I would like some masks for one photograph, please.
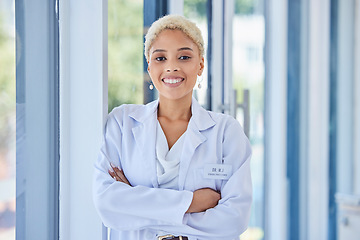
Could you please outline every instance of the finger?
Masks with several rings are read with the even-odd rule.
[[[110,161],[110,166],[112,167],[113,173],[114,178],[118,181],[120,181],[127,184],[131,186],[131,184],[130,184],[122,170],[116,166],[112,163]]]
[[[125,175],[123,171],[121,170],[120,169],[121,174],[120,177],[123,182],[129,185],[130,185],[130,184]]]
[[[116,175],[116,176],[120,178],[121,171],[120,170],[118,167],[113,167],[114,172]]]
[[[117,180],[115,172],[111,171],[113,170],[108,170],[108,172],[112,178],[116,181],[117,181]]]
[[[121,181],[129,185],[130,185],[130,184],[124,174],[122,170],[116,167],[114,169],[117,176],[118,177],[120,178],[120,182]]]
[[[116,178],[119,179],[121,179],[119,175],[118,176],[119,172],[119,168],[114,165],[111,163],[110,164],[111,166]]]
[[[110,162],[110,165],[113,171],[114,172],[115,172],[115,168],[117,168],[114,164]]]
[[[116,174],[116,175],[120,180],[120,181],[125,183],[129,185],[130,185],[130,184],[125,175],[123,171],[120,169],[116,167],[113,168]]]
[[[108,172],[111,177],[114,178],[114,172],[112,172],[109,168]]]
[[[118,181],[128,184],[129,186],[130,184],[126,178],[122,170],[116,167],[113,168],[114,172],[113,174],[117,182]]]

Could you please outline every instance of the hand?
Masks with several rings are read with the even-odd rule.
[[[205,188],[203,189],[199,189],[193,192],[193,200],[186,213],[190,213],[201,212],[205,211],[216,206],[221,198],[221,194],[214,190],[209,188]]]
[[[112,164],[111,163],[112,170],[110,169],[109,168],[108,172],[112,178],[116,181],[122,182],[129,185],[130,187],[131,185],[125,176],[124,172],[120,169]]]

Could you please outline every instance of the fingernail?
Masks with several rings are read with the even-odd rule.
[[[113,168],[116,166],[112,165],[114,164],[110,162],[110,166]]]

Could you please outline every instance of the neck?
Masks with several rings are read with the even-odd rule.
[[[191,112],[191,104],[192,100],[191,96],[186,98],[178,99],[174,100],[163,98],[160,95],[159,100],[158,113],[158,117],[164,117],[170,120],[184,120],[189,121],[191,117],[192,113]]]

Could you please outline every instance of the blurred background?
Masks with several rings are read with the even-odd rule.
[[[157,98],[156,92],[148,89],[149,79],[143,53],[144,35],[152,22],[163,15],[171,13],[184,15],[196,23],[203,33],[206,50],[202,88],[194,88],[194,95],[206,109],[232,115],[241,123],[252,144],[253,154],[251,163],[254,195],[249,229],[238,238],[244,240],[281,239],[317,239],[330,240],[357,239],[360,234],[360,70],[360,0],[278,0],[106,0],[102,1],[38,0],[31,4],[24,0],[0,0],[0,240],[29,239],[107,239],[107,231],[100,223],[91,202],[91,184],[75,170],[81,168],[90,173],[99,146],[104,116],[115,107],[125,103],[144,104]],[[45,119],[44,125],[37,118]],[[85,219],[84,214],[93,214]]]
[[[16,142],[16,98],[15,61],[16,56],[15,51],[15,7],[13,1],[0,1],[0,90],[0,175],[0,239],[15,239],[15,230],[16,186],[16,155],[15,150]]]

